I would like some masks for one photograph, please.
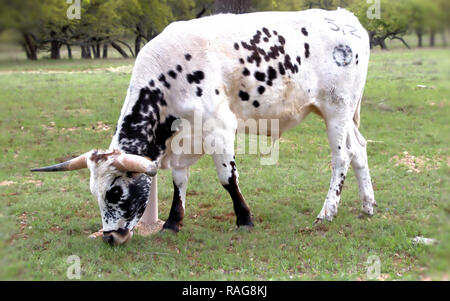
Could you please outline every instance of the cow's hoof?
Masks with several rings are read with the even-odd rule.
[[[372,213],[369,213],[363,210],[358,216],[359,219],[370,218],[374,216],[374,215],[373,211]]]
[[[254,226],[253,224],[249,225],[243,225],[237,226],[236,231],[239,232],[249,232],[253,230]]]
[[[171,221],[170,222],[169,220],[165,222],[161,230],[161,232],[166,232],[166,230],[169,230],[170,232],[177,233],[179,232],[181,227],[179,223]]]
[[[244,221],[237,220],[236,224],[238,228],[241,227],[254,227],[254,225],[252,221],[250,220],[252,219],[248,219]]]
[[[317,217],[313,224],[313,226],[322,224],[323,223],[327,222],[331,222],[333,221],[333,217]]]

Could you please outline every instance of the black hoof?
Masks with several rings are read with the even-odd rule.
[[[178,233],[180,231],[181,225],[182,224],[173,221],[167,220],[164,224],[161,230],[161,232],[165,232],[165,230],[169,230],[173,232]]]
[[[253,230],[254,228],[254,226],[252,225],[240,225],[242,226],[238,226],[235,230],[238,232],[249,232]]]
[[[253,222],[249,219],[250,220],[243,221],[237,220],[236,224],[238,228],[244,227],[247,228],[253,228],[254,226]]]

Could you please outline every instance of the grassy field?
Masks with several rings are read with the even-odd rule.
[[[253,212],[256,226],[252,232],[236,232],[231,200],[218,182],[212,159],[204,156],[191,170],[184,227],[179,234],[163,233],[148,237],[134,236],[132,242],[122,247],[111,248],[100,240],[87,239],[89,234],[102,227],[97,202],[89,192],[89,174],[87,170],[69,173],[49,174],[30,174],[29,168],[53,163],[94,148],[107,148],[126,93],[133,61],[120,59],[89,61],[74,60],[0,63],[0,146],[0,279],[41,280],[66,280],[67,256],[76,255],[81,259],[81,280],[310,280],[367,280],[367,258],[372,255],[379,256],[381,263],[380,280],[396,280],[447,279],[450,268],[449,136],[450,54],[449,49],[397,50],[373,53],[362,108],[361,132],[369,140],[368,155],[378,206],[374,218],[358,218],[360,206],[356,181],[351,170],[345,184],[337,218],[333,222],[312,226],[321,208],[328,189],[330,174],[330,154],[323,121],[311,114],[302,125],[284,134],[281,145],[279,164],[272,166],[260,166],[258,155],[237,156],[241,187]],[[172,183],[169,171],[159,171],[160,218],[167,219],[172,197]],[[411,241],[416,235],[437,239],[440,244],[432,246],[413,245]]]

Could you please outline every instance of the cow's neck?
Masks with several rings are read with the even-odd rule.
[[[125,115],[119,118],[116,132],[113,137],[110,149],[118,149],[124,152],[148,157],[154,161],[158,160],[162,155],[166,148],[165,142],[174,133],[171,129],[172,123],[176,118],[170,115],[163,116],[163,108],[167,106],[163,93],[157,88],[144,87],[140,89],[138,98],[133,104],[131,110],[121,113]]]

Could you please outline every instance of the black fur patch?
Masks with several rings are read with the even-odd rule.
[[[192,57],[193,56],[189,54],[185,54],[185,59],[188,61],[190,61]]]
[[[186,79],[187,77],[187,81],[191,84],[193,83],[200,84],[200,83],[205,77],[204,72],[199,70],[200,71],[196,71],[191,74],[187,74]]]
[[[237,217],[237,221],[236,222],[237,226],[245,225],[248,226],[253,226],[251,218],[250,210],[243,197],[239,189],[237,181],[237,176],[236,165],[234,161],[231,161],[230,164],[232,168],[231,175],[228,180],[228,184],[222,185],[229,193],[232,199],[233,203],[234,210]]]
[[[239,61],[241,64],[244,64],[245,62],[243,58],[240,58]]]
[[[258,101],[256,100],[254,101],[253,101],[252,105],[256,108],[258,108],[260,105]]]
[[[219,90],[217,89],[215,89],[215,94],[218,95],[219,95]]]
[[[285,75],[286,73],[285,69],[283,65],[283,63],[279,62],[278,66],[279,72],[281,75]]]
[[[146,207],[150,193],[151,181],[150,177],[144,174],[140,174],[133,177],[131,183],[123,177],[116,177],[105,194],[105,204],[106,208],[103,217],[107,223],[113,223],[117,222],[122,218],[126,220],[125,228],[129,229],[130,222],[135,218],[139,220],[143,213]],[[128,188],[128,193],[124,193],[122,186]]]
[[[181,73],[183,69],[181,65],[177,65],[176,68],[176,70],[180,73]]]
[[[176,79],[177,75],[177,73],[175,71],[171,70],[168,72],[168,74],[171,78]]]
[[[304,26],[301,30],[302,34],[306,36],[308,36],[308,33],[305,27]]]
[[[285,58],[284,62],[284,66],[286,70],[289,70],[293,73],[297,73],[295,71],[295,68],[291,61],[291,59],[289,55],[286,55]]]
[[[305,52],[305,57],[308,58],[309,58],[310,54],[310,45],[307,43],[304,44]]]
[[[265,35],[269,38],[271,37],[271,35],[268,29],[264,27],[263,29],[262,29]]]
[[[179,231],[181,226],[182,226],[182,221],[184,217],[184,209],[182,205],[182,202],[179,189],[175,183],[174,181],[173,183],[174,191],[172,205],[170,211],[168,220],[164,223],[163,228],[164,229],[169,229],[174,231],[177,232]]]
[[[246,68],[245,67],[242,73],[244,76],[249,76],[250,75],[250,71]]]
[[[239,94],[239,98],[240,97],[242,101],[248,101],[249,99],[249,94],[247,92],[240,90]]]
[[[301,58],[302,57],[298,56],[296,58],[297,63],[300,65],[301,65]]]
[[[265,87],[263,86],[259,86],[258,89],[258,93],[262,95],[265,91]]]
[[[254,77],[259,81],[260,81],[264,82],[266,77],[265,73],[264,73],[257,71],[254,73]]]
[[[197,87],[196,94],[199,98],[200,97],[203,95],[203,92],[201,88],[199,87]]]
[[[120,148],[127,153],[147,156],[154,161],[163,153],[166,148],[165,141],[174,134],[171,129],[172,122],[177,119],[169,114],[163,123],[160,122],[160,106],[167,106],[163,93],[158,88],[150,89],[147,87],[140,90],[139,97],[132,109],[131,113],[123,119],[118,139]]]
[[[170,89],[170,85],[166,80],[166,78],[164,74],[161,74],[158,79],[159,81],[163,83],[163,84],[166,88]]]
[[[272,86],[272,83],[275,78],[276,80],[277,74],[277,73],[275,69],[273,67],[269,66],[268,69],[267,73],[268,79],[267,84],[270,86]]]
[[[257,30],[256,34],[252,38],[249,42],[241,41],[242,47],[250,52],[250,54],[247,58],[247,62],[251,64],[256,62],[256,66],[259,67],[263,59],[267,62],[277,59],[280,55],[285,53],[284,46],[283,46],[286,42],[285,38],[281,36],[278,36],[278,42],[281,44],[277,44],[270,46],[268,51],[258,46],[261,41],[261,31]],[[266,43],[270,41],[269,39],[272,35],[268,29],[264,27],[262,30],[265,35],[263,39]],[[276,35],[278,34],[274,30],[274,34]]]
[[[155,84],[154,80],[150,80],[149,85],[151,86],[149,87],[154,87],[155,85]]]
[[[241,42],[242,47],[250,51],[251,53],[251,55],[247,57],[247,62],[250,63],[256,62],[256,66],[257,64],[258,68],[262,60],[260,55],[258,51],[258,47],[254,44],[252,44],[250,45],[245,42]]]
[[[237,50],[239,50],[239,44],[238,43],[234,43],[234,48]]]

